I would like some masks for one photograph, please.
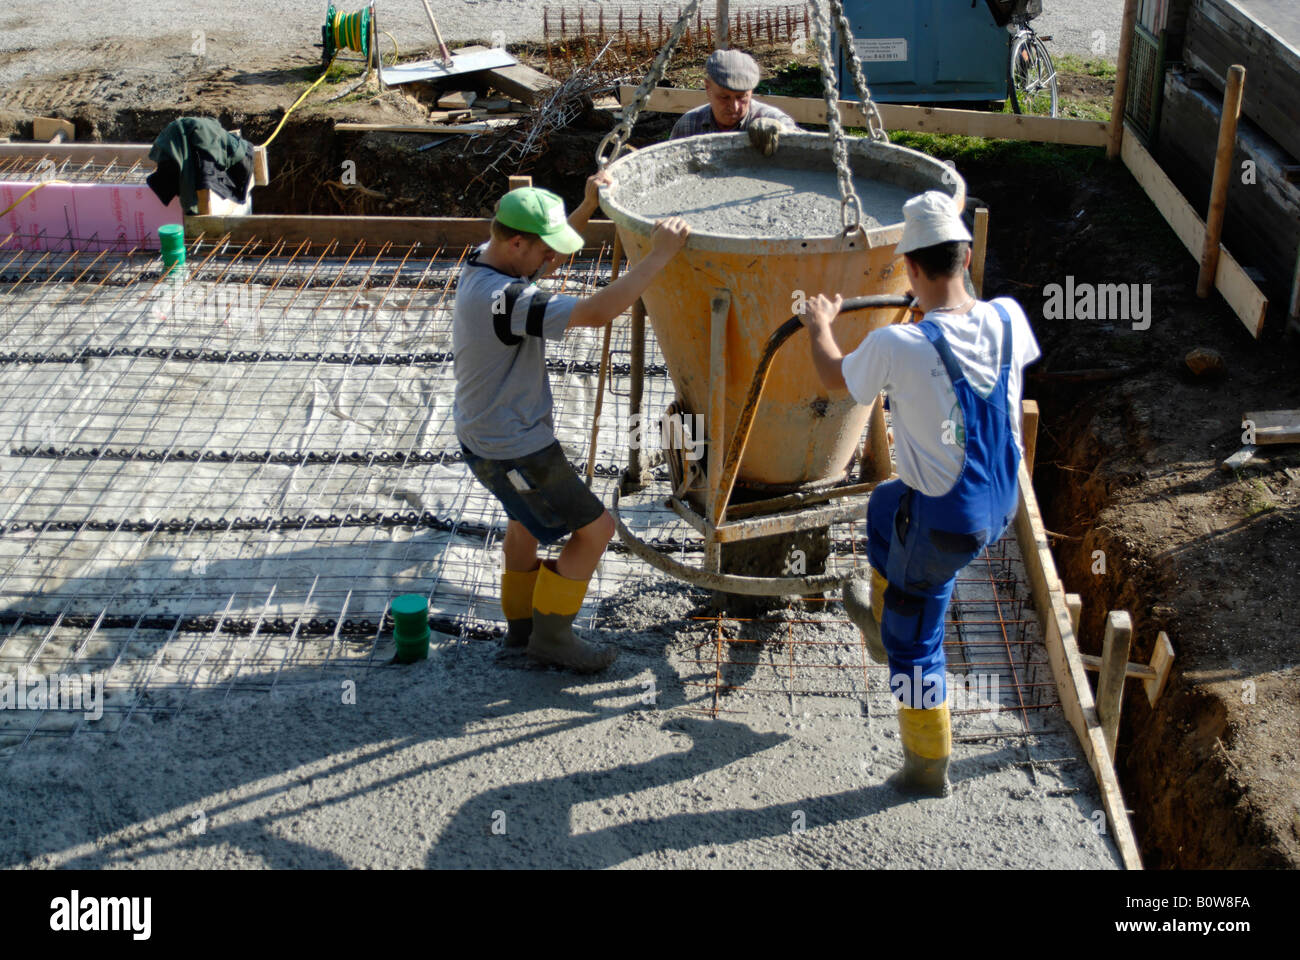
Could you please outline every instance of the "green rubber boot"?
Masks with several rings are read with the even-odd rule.
[[[864,576],[855,576],[843,586],[843,603],[849,617],[861,632],[871,659],[880,665],[888,662],[888,656],[883,644],[880,626],[884,595],[888,581],[872,567],[870,581]]]
[[[612,647],[592,645],[573,632],[572,625],[581,607],[589,582],[566,579],[554,571],[547,560],[538,572],[533,601],[533,628],[526,650],[529,657],[539,662],[564,667],[580,673],[594,673],[605,669],[616,660],[617,652]]]

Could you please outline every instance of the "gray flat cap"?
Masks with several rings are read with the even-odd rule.
[[[716,83],[730,90],[737,91],[749,91],[756,87],[760,78],[760,70],[753,58],[737,49],[715,50],[706,61],[706,75]]]

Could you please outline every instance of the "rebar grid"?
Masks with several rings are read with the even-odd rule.
[[[136,713],[166,714],[180,708],[194,690],[263,689],[316,677],[328,669],[375,665],[387,604],[399,592],[428,595],[434,623],[452,636],[487,636],[499,630],[495,580],[504,513],[463,467],[450,416],[453,377],[451,319],[455,277],[470,249],[192,243],[185,282],[163,278],[155,253],[98,254],[7,251],[0,259],[0,407],[5,413],[0,451],[0,672],[101,674],[106,684],[105,717],[94,729],[120,729]],[[580,330],[552,347],[551,370],[559,436],[572,451],[585,450],[599,364],[600,332]],[[0,715],[0,745],[87,728],[65,712],[29,711]],[[567,261],[553,277],[553,289],[580,296],[609,276],[609,251]],[[609,403],[602,424],[600,493],[626,454],[626,419]],[[669,390],[661,358],[651,349],[649,403],[662,407]],[[597,579],[592,595],[617,589],[629,566],[616,560]],[[627,364],[615,364],[610,380],[614,395],[627,393]],[[629,353],[625,324],[614,347]]]
[[[0,260],[0,673],[99,675],[106,686],[102,721],[59,710],[0,711],[0,749],[15,753],[33,739],[92,731],[122,733],[134,716],[173,716],[199,693],[221,697],[348,674],[387,662],[383,618],[392,596],[413,591],[428,597],[437,643],[451,645],[502,633],[497,576],[505,513],[463,466],[450,414],[454,379],[451,326],[455,279],[471,248],[398,248],[373,244],[200,241],[191,242],[184,282],[162,276],[156,253],[3,252]],[[1018,716],[1052,707],[1027,630],[1024,588],[1015,585],[1006,554],[994,554],[985,573],[994,598],[960,598],[954,606],[952,662],[984,654],[989,668],[1014,681]],[[581,471],[586,453],[600,359],[600,330],[578,330],[547,347],[557,434]],[[719,681],[710,692],[721,709],[732,686],[763,696],[817,693],[865,698],[871,670],[859,643],[835,640],[850,658],[840,670],[823,663],[831,641],[799,636],[789,623],[779,690]],[[601,419],[594,491],[607,504],[629,443],[630,330],[616,321],[609,388]],[[698,564],[704,541],[671,514],[629,506],[623,519],[643,538]],[[615,542],[594,576],[580,625],[600,627],[602,602],[648,572]],[[550,281],[559,292],[586,295],[610,276],[609,252],[566,261]],[[652,422],[674,398],[662,356],[651,334],[647,342],[644,411]],[[849,525],[833,528],[832,565],[859,564],[861,530]],[[824,604],[798,632],[848,628],[837,606]],[[778,646],[749,644],[765,658]],[[716,644],[713,667],[729,666]]]
[[[747,619],[720,614],[692,618],[706,630],[688,642],[692,652],[679,658],[696,669],[683,683],[699,692],[691,707],[710,716],[769,708],[782,700],[793,715],[796,697],[832,697],[856,699],[865,717],[888,715],[894,708],[888,666],[870,661],[861,634],[845,616],[839,599],[806,598],[765,616]],[[955,741],[976,741],[1004,737],[1022,740],[1032,772],[1029,739],[1042,728],[1034,716],[1060,707],[1015,539],[1007,534],[959,573],[946,619],[944,645],[948,672],[968,685],[958,692],[951,714],[959,721]],[[982,722],[1000,716],[1014,717],[1016,730],[1003,723]],[[850,524],[850,543],[861,543],[857,522]],[[738,693],[754,706],[733,706],[728,701]],[[854,552],[854,567],[867,563]],[[974,690],[969,689],[972,678],[979,678]]]
[[[154,168],[152,163],[144,160],[99,162],[93,159],[51,156],[40,157],[22,156],[0,157],[0,182],[38,182],[49,179],[56,179],[75,183],[121,183],[142,184]]]

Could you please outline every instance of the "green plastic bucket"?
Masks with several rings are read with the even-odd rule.
[[[159,227],[158,232],[160,240],[161,255],[166,274],[170,274],[179,266],[183,265],[186,260],[186,253],[183,230],[183,226],[178,224],[168,224]]]
[[[406,594],[395,598],[390,605],[390,612],[394,622],[394,638],[396,646],[396,658],[403,663],[410,663],[427,658],[431,631],[428,624],[428,607],[426,598],[422,595],[414,594]]]

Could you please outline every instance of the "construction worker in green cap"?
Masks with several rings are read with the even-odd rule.
[[[534,282],[558,265],[557,254],[572,254],[584,246],[581,231],[597,207],[599,186],[613,182],[605,172],[588,178],[583,204],[566,218],[562,198],[546,190],[532,187],[511,190],[498,203],[489,239],[471,254],[457,281],[453,322],[453,343],[456,384],[453,415],[464,458],[477,479],[500,501],[507,515],[500,603],[508,626],[503,646],[523,650],[533,660],[590,673],[611,665],[617,652],[582,640],[572,629],[595,568],[615,530],[612,516],[578,476],[555,437],[551,395],[545,364],[545,345],[575,327],[603,327],[630,307],[686,241],[690,228],[679,216],[657,222],[651,237],[651,251],[616,280],[584,299],[545,291]],[[538,545],[554,543],[567,536],[568,540],[557,557],[539,562]]]

